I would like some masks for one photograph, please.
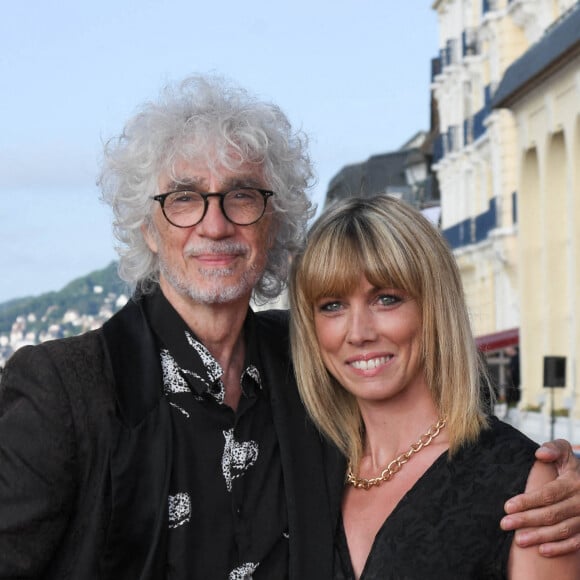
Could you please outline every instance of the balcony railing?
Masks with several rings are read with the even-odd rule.
[[[499,4],[498,0],[482,0],[482,13],[484,14],[495,11],[498,9],[498,4]]]
[[[464,120],[463,125],[463,141],[465,147],[473,142],[473,117],[469,117],[469,118]]]
[[[461,146],[460,140],[460,128],[456,124],[448,127],[447,131],[440,134],[435,138],[433,148],[433,163],[436,163],[449,154],[455,151],[458,151]]]
[[[486,131],[486,128],[484,124],[485,119],[489,116],[489,109],[486,107],[484,107],[475,114],[472,118],[473,121],[472,126],[472,140],[475,141],[481,137]]]
[[[470,217],[455,225],[443,230],[443,234],[451,248],[455,249],[469,244],[481,242],[487,238],[490,232],[497,227],[497,216],[496,201],[493,197],[489,202],[489,206],[487,211],[474,217]]]
[[[440,75],[442,71],[442,61],[441,56],[430,59],[432,60],[431,61],[431,79],[432,83],[434,81],[436,76]]]
[[[491,109],[491,104],[492,98],[496,88],[497,88],[497,84],[495,83],[491,84],[491,83],[487,85],[486,85],[484,89],[484,106],[489,112]]]
[[[479,111],[469,118],[464,120],[463,126],[464,140],[464,145],[469,145],[486,133],[485,120],[491,113],[491,102],[494,89],[494,85],[490,84],[484,88],[484,106]]]
[[[440,56],[442,68],[449,66],[458,62],[457,46],[457,39],[448,39],[444,48],[440,49]]]
[[[447,154],[453,152],[458,151],[461,146],[460,139],[459,140],[460,135],[459,128],[456,124],[448,127],[445,153]]]
[[[477,30],[474,28],[468,28],[463,31],[462,36],[462,53],[463,57],[472,56],[478,55],[480,51],[479,46],[479,42],[477,34]]]
[[[446,138],[446,134],[438,134],[434,140],[433,149],[433,163],[437,163],[439,161],[443,158],[445,153],[444,140]]]
[[[497,222],[496,199],[492,198],[489,203],[489,207],[487,211],[475,217],[475,243],[482,241],[488,237],[490,231],[497,227]]]

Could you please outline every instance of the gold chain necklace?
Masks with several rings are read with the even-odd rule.
[[[411,456],[430,444],[434,438],[438,436],[440,432],[446,424],[446,419],[440,419],[436,424],[432,425],[426,433],[422,435],[416,443],[412,444],[408,451],[401,454],[389,463],[386,468],[382,471],[380,476],[368,479],[355,476],[349,463],[346,483],[351,485],[357,489],[363,489],[367,490],[374,486],[378,486],[384,482],[391,480],[395,474],[399,472],[403,465],[408,462]]]

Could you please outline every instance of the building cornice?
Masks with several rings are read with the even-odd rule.
[[[573,59],[580,55],[580,10],[578,6],[561,22],[555,26],[538,42],[527,51],[508,68],[494,95],[492,102],[492,108],[509,108],[516,102]]]

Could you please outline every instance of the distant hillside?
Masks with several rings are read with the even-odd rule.
[[[0,304],[0,334],[8,334],[19,315],[28,317],[27,329],[37,332],[48,327],[52,324],[60,324],[66,312],[74,310],[80,314],[93,316],[97,316],[106,301],[111,301],[111,295],[119,296],[128,292],[124,284],[117,275],[117,262],[112,262],[106,268],[92,272],[71,282],[59,291],[45,293],[38,296],[16,299]]]

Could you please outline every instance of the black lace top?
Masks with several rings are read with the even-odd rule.
[[[376,537],[360,580],[457,580],[482,579],[489,580],[506,578],[507,565],[513,534],[501,531],[499,522],[504,513],[503,505],[507,499],[524,491],[528,475],[534,461],[534,453],[537,445],[515,429],[493,417],[491,421],[491,429],[484,431],[476,444],[464,447],[449,461],[446,452],[438,459],[403,498],[384,523]],[[335,555],[335,580],[353,580],[354,576],[349,556],[342,520],[337,529]]]

